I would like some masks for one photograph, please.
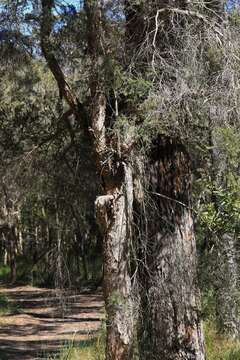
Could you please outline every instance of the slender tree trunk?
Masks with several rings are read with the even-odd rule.
[[[86,254],[82,254],[81,258],[82,257],[83,272],[84,280],[88,281],[90,276],[89,277],[88,262]]]
[[[139,274],[141,294],[141,318],[139,334],[140,354],[140,359],[157,360],[201,360],[205,359],[203,335],[201,321],[199,315],[200,306],[199,301],[199,293],[196,281],[196,249],[191,208],[191,176],[189,158],[183,146],[170,139],[159,138],[153,146],[148,165],[149,177],[149,192],[147,212],[147,232],[142,239],[141,263]]]
[[[215,256],[215,278],[214,280],[216,296],[216,307],[217,323],[219,331],[226,336],[233,338],[237,338],[239,335],[239,329],[240,323],[238,317],[238,307],[237,300],[238,290],[237,292],[238,272],[236,258],[236,252],[234,235],[228,234],[223,234],[219,239],[215,239],[216,251],[214,251]]]
[[[237,338],[240,334],[240,320],[238,314],[238,303],[237,299],[239,295],[238,286],[238,269],[236,251],[237,253],[236,245],[235,234],[226,232],[225,228],[215,234],[211,234],[212,240],[214,246],[210,261],[211,261],[213,269],[211,272],[212,282],[214,286],[216,302],[216,314],[218,329],[219,332],[230,338]],[[225,180],[228,172],[227,162],[218,149],[218,142],[211,129],[209,132],[209,143],[211,162],[211,167],[210,172],[212,185],[215,190],[225,187],[227,188]],[[219,201],[217,196],[213,190],[212,199],[216,212],[219,212]]]
[[[130,234],[133,194],[133,186],[131,169],[126,160],[124,162],[115,150],[110,157],[109,152],[112,139],[107,136],[106,129],[108,120],[106,111],[107,101],[105,93],[105,72],[103,67],[104,61],[104,31],[102,26],[103,18],[102,2],[98,0],[85,2],[85,9],[87,16],[88,24],[88,51],[90,56],[92,67],[92,75],[90,81],[91,97],[92,101],[91,114],[91,126],[94,139],[94,145],[98,169],[101,176],[103,191],[103,195],[97,198],[95,205],[99,223],[104,239],[103,249],[104,255],[104,289],[107,323],[106,360],[130,360],[132,356],[133,338],[133,310],[131,294],[131,282],[129,264],[130,257],[129,253]]]
[[[88,239],[89,240],[87,232],[85,231],[83,235],[81,235],[80,248],[82,261],[84,276],[84,278],[87,282],[90,278],[89,268],[89,264],[86,247],[88,243]]]
[[[7,265],[8,261],[8,252],[6,247],[4,247],[4,255],[3,262],[5,266]],[[6,242],[5,238],[4,237],[4,242]]]
[[[105,266],[104,273],[106,310],[108,318],[106,360],[131,360],[133,330],[131,288],[128,261],[129,263],[129,233],[130,221],[126,211],[131,208],[132,190],[129,166],[116,156],[116,152],[112,152],[113,156],[109,156],[111,140],[106,134],[106,105],[107,101],[104,87],[105,81],[104,76],[105,72],[104,65],[104,45],[102,9],[103,2],[99,0],[85,0],[84,5],[87,22],[88,40],[88,53],[91,64],[91,76],[90,80],[91,102],[90,107],[91,111],[89,123],[84,125],[84,131],[91,134],[93,139],[92,148],[95,155],[98,169],[103,185],[103,195],[97,199],[96,206],[101,225],[101,229],[104,236],[104,256]],[[66,80],[63,72],[54,54],[54,48],[51,42],[51,34],[54,20],[52,12],[54,0],[41,0],[42,6],[41,27],[40,31],[42,52],[46,59],[48,65],[55,78],[61,93],[70,108],[64,115],[65,118],[73,114],[81,123],[87,119],[89,108],[85,109],[84,105],[80,103],[78,99]],[[89,124],[91,129],[89,133]]]
[[[24,251],[23,246],[23,235],[21,227],[20,226],[22,225],[19,225],[18,234],[18,253],[22,255]]]
[[[56,271],[57,269],[56,278],[56,282],[57,288],[62,289],[64,286],[64,282],[62,258],[63,254],[62,253],[62,240],[61,227],[59,219],[59,215],[57,207],[57,203],[56,205],[56,229],[56,234],[57,248],[57,252]]]
[[[15,283],[17,278],[17,239],[15,226],[10,224],[5,224],[2,229],[2,235],[4,240],[5,246],[5,251],[4,264],[8,264],[10,268],[10,279],[11,283]]]
[[[9,261],[10,269],[11,283],[15,284],[17,277],[17,263],[16,259],[17,251],[17,240],[14,226],[9,226],[8,229],[8,233],[9,251]]]

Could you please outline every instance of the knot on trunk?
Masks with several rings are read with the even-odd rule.
[[[101,230],[101,231],[105,232],[107,230],[109,223],[109,212],[111,209],[113,203],[114,197],[113,195],[105,195],[103,196],[99,196],[96,200],[95,202],[96,218]]]

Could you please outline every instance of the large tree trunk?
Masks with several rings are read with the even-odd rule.
[[[196,283],[196,248],[191,210],[191,176],[189,160],[184,148],[173,140],[159,137],[153,145],[152,151],[147,161],[148,165],[145,174],[149,174],[149,183],[143,187],[150,189],[140,209],[136,198],[136,228],[139,235],[139,258],[140,320],[138,335],[140,360],[170,360],[189,359],[200,360],[205,359],[205,354],[202,328],[199,313],[200,308],[198,287]],[[130,49],[134,42],[137,50],[143,48],[143,40],[147,39],[151,46],[138,53],[135,65],[139,72],[145,72],[140,60],[146,60],[149,52],[153,67],[155,59],[155,52],[160,52],[162,57],[167,56],[170,48],[174,48],[176,35],[172,28],[177,20],[179,32],[184,26],[184,18],[175,16],[171,8],[186,10],[189,3],[185,0],[172,1],[158,0],[149,3],[129,1],[125,0],[127,50],[130,56],[134,52]]]
[[[123,178],[115,188],[107,195],[99,197],[96,202],[97,211],[99,222],[104,233],[104,290],[107,318],[107,337],[106,360],[130,360],[132,356],[133,338],[133,308],[131,295],[131,282],[129,265],[130,265],[129,253],[130,241],[130,222],[132,210],[133,193],[132,188],[132,178],[131,169],[126,166],[122,168],[123,174]]]
[[[189,158],[183,146],[170,139],[158,138],[154,144],[150,155],[148,167],[149,175],[149,192],[146,225],[147,233],[142,238],[141,265],[139,274],[141,293],[141,319],[139,332],[140,354],[140,359],[157,360],[201,360],[205,359],[203,336],[201,321],[199,317],[199,294],[196,282],[196,249],[191,208],[191,176]]]

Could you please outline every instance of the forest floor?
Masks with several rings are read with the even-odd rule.
[[[103,300],[101,292],[89,293],[88,292],[78,293],[70,291],[64,293],[49,289],[35,288],[30,286],[6,287],[0,284],[0,295],[6,295],[9,299],[16,311],[0,316],[0,360],[27,360],[48,359],[49,353],[56,354],[61,347],[74,341],[74,345],[82,342],[87,341],[94,336],[99,328],[104,315],[103,304]]]

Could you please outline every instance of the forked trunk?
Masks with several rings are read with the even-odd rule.
[[[141,260],[143,264],[140,268],[140,284],[142,289],[141,296],[141,318],[139,334],[140,354],[140,360],[159,360],[201,360],[205,359],[203,335],[201,323],[199,316],[199,293],[196,281],[196,249],[191,208],[191,176],[189,159],[183,146],[170,139],[158,138],[153,146],[148,165],[149,177],[149,192],[147,212],[147,232],[142,239],[142,245]]]
[[[84,122],[84,131],[93,138],[92,149],[95,156],[99,174],[103,183],[103,195],[96,200],[96,210],[104,237],[104,272],[105,298],[107,317],[107,347],[106,360],[131,360],[133,327],[132,314],[131,285],[129,271],[129,256],[128,252],[129,240],[129,228],[130,224],[128,210],[131,214],[132,192],[132,180],[130,168],[119,157],[115,158],[116,152],[109,153],[111,140],[106,131],[107,124],[106,113],[107,100],[105,63],[106,57],[105,36],[104,1],[98,0],[85,0],[83,6],[86,15],[87,47],[91,68],[89,83],[90,88],[91,104],[86,108],[79,100],[67,81],[54,53],[54,47],[51,42],[51,33],[53,29],[54,19],[52,9],[54,5],[54,0],[41,0],[42,10],[40,34],[42,52],[64,98],[70,109],[63,114],[63,118],[67,118],[74,113],[77,120]]]

